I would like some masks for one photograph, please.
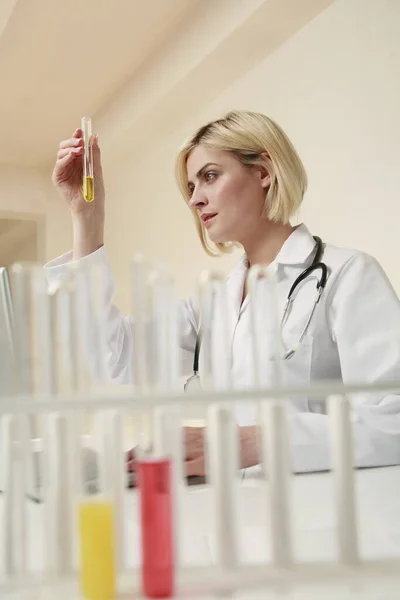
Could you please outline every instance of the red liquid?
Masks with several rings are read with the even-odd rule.
[[[138,482],[140,505],[141,533],[142,561],[142,586],[143,594],[150,598],[168,598],[174,594],[174,539],[171,482],[171,459],[157,459],[144,457],[138,460]]]

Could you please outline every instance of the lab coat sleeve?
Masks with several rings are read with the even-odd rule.
[[[97,263],[104,267],[104,278],[105,282],[103,302],[106,337],[106,351],[105,364],[107,377],[110,381],[121,384],[130,384],[134,382],[133,364],[134,342],[134,323],[131,317],[123,315],[114,302],[114,298],[116,286],[104,246],[91,254],[79,260],[80,266],[88,266]],[[180,357],[181,375],[187,375],[191,372],[198,320],[196,301],[193,297],[186,300],[177,300],[178,328],[180,351]],[[47,263],[44,267],[49,287],[59,284],[67,275],[73,254],[69,252]],[[94,337],[89,331],[86,337],[87,343],[87,358],[91,372],[95,372],[95,362],[93,358],[96,351]],[[88,293],[88,281],[85,276],[78,285],[78,292],[81,296],[82,311],[85,304],[84,296]],[[83,327],[88,328],[87,315],[80,314]],[[153,365],[149,363],[149,373]],[[150,352],[147,358],[151,361]],[[151,329],[147,332],[151,335]]]
[[[326,303],[328,320],[332,337],[338,347],[343,383],[379,384],[385,382],[400,381],[400,303],[386,275],[375,259],[362,253],[357,253],[348,260],[338,274],[329,291]],[[376,392],[351,396],[354,454],[354,466],[359,467],[383,466],[400,464],[400,395]],[[316,471],[330,468],[330,443],[329,418],[324,414],[304,413],[289,417],[289,435],[292,443],[294,471]]]

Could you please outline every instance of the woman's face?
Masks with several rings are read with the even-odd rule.
[[[258,226],[264,206],[266,192],[270,182],[269,175],[260,167],[249,167],[244,165],[231,153],[226,151],[210,149],[199,144],[190,154],[187,161],[187,169],[188,183],[191,194],[189,204],[197,213],[208,233],[210,240],[215,243],[234,241],[243,244]]]

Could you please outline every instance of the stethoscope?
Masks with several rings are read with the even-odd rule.
[[[297,342],[290,349],[286,350],[282,356],[282,360],[290,360],[299,348],[309,328],[313,318],[318,304],[327,282],[328,274],[328,269],[326,264],[321,261],[324,249],[322,239],[316,236],[313,236],[316,243],[316,251],[312,263],[296,278],[291,287],[288,294],[280,324],[281,331],[288,318],[299,287],[302,282],[311,275],[314,275],[316,282],[316,292],[311,310]],[[193,366],[193,373],[186,382],[184,386],[185,391],[197,391],[201,389],[199,373],[199,360],[201,341],[200,331],[197,336],[194,353]]]

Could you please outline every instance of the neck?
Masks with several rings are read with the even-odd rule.
[[[284,243],[296,228],[296,226],[286,225],[267,221],[263,221],[255,232],[254,230],[248,240],[242,243],[250,266],[257,264],[264,265],[269,265],[276,257]]]

